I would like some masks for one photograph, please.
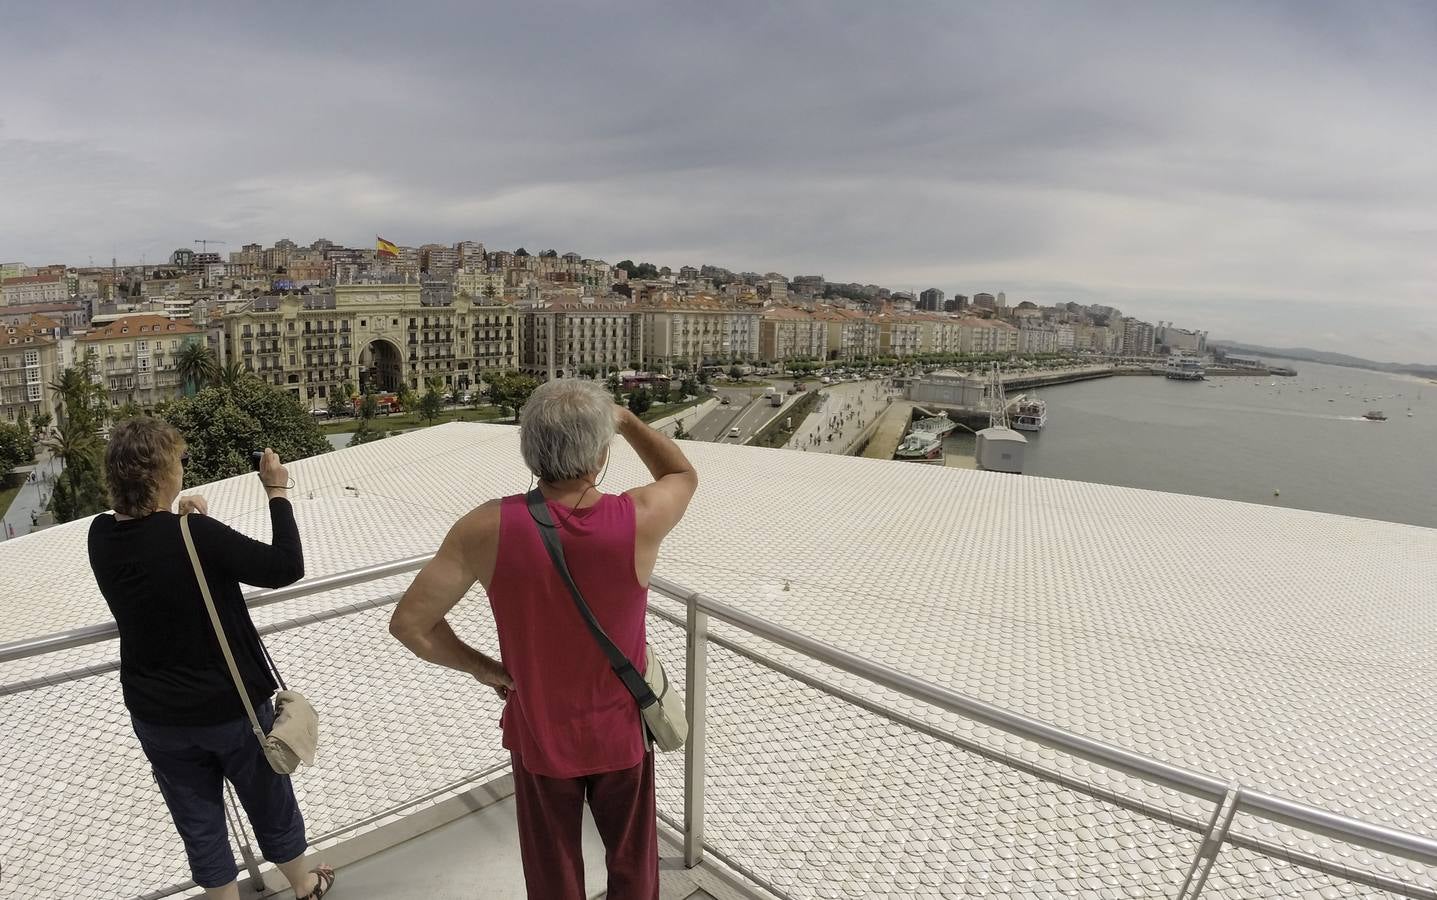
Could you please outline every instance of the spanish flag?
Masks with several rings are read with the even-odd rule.
[[[397,245],[387,240],[377,236],[377,256],[399,257],[399,249]]]

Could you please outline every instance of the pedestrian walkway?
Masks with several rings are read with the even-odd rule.
[[[828,386],[821,389],[822,400],[819,406],[797,429],[784,448],[805,451],[844,454],[849,446],[889,405],[897,395],[887,382],[865,381]]]
[[[60,470],[60,464],[42,450],[31,478],[26,482],[9,507],[0,526],[0,540],[27,535],[34,527],[39,516],[47,507],[54,485],[54,479]]]

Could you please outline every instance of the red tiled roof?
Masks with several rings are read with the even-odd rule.
[[[110,322],[78,338],[79,341],[95,341],[113,339],[124,337],[137,337],[155,334],[193,334],[200,333],[200,329],[187,320],[172,320],[160,315],[137,315]]]

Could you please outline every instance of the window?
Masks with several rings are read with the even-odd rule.
[[[148,348],[148,342],[144,340],[137,341],[137,349],[140,351],[146,351]]]
[[[296,365],[296,354],[289,354],[289,365],[292,366]]]

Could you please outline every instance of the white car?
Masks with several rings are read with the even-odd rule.
[[[729,429],[728,436],[731,437],[738,437],[740,434],[740,429],[736,426]]]

